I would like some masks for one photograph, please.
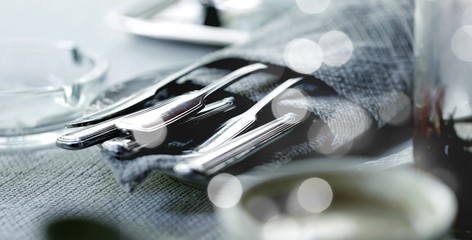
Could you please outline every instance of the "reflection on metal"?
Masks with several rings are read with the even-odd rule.
[[[117,29],[134,34],[162,39],[185,41],[203,44],[217,45],[221,46],[244,42],[254,30],[264,25],[281,14],[288,6],[293,5],[293,1],[285,0],[250,0],[199,0],[139,0],[126,3],[115,8],[108,14],[107,21],[109,25]]]

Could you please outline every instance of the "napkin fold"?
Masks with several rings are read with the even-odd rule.
[[[309,118],[283,141],[266,147],[247,161],[260,162],[262,167],[273,169],[291,160],[320,155],[338,154],[349,149],[353,140],[370,130],[380,128],[388,124],[411,107],[413,68],[413,12],[414,6],[412,0],[338,0],[330,2],[329,6],[322,12],[315,14],[306,13],[305,9],[295,6],[284,14],[256,32],[248,42],[221,50],[204,57],[201,61],[237,58],[288,67],[319,79],[333,90],[335,94],[310,94],[317,82],[297,86],[305,95],[294,95],[278,104],[307,111],[316,117]],[[104,150],[103,154],[125,190],[131,190],[148,176],[151,171],[165,171],[181,160],[177,157],[152,153],[129,159],[117,159]],[[249,102],[256,102],[279,83],[277,74],[257,73],[249,76],[228,87],[226,93]],[[201,68],[184,77],[182,81],[187,80],[196,86],[203,86],[228,73],[225,69]],[[186,146],[184,140],[179,143],[183,150]],[[205,134],[194,130],[193,135]]]

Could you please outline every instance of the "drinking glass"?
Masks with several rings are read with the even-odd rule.
[[[471,238],[472,222],[472,164],[472,105],[471,101],[472,91],[472,0],[416,0],[415,21],[415,50],[416,62],[415,85],[415,103],[414,114],[415,118],[414,149],[415,162],[418,167],[435,175],[444,181],[456,194],[459,205],[459,209],[455,227],[456,235],[463,237],[466,233]]]

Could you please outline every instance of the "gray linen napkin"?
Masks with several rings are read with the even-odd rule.
[[[412,22],[413,0],[333,0],[325,11],[317,14],[309,14],[296,7],[260,30],[246,43],[221,50],[207,56],[202,61],[210,59],[214,60],[232,57],[274,64],[287,67],[286,46],[293,40],[303,38],[317,43],[323,35],[334,30],[345,34],[352,41],[353,51],[349,61],[339,67],[325,64],[311,74],[335,90],[339,94],[321,96],[313,95],[287,100],[279,103],[301,109],[305,109],[319,117],[312,119],[315,123],[317,119],[322,120],[314,132],[310,126],[291,135],[292,139],[297,139],[288,145],[274,147],[264,152],[264,166],[273,169],[291,160],[320,154],[330,154],[342,148],[370,129],[383,127],[411,104],[410,98],[412,87],[413,57],[412,43],[413,37]],[[180,160],[171,156],[152,154],[126,160],[117,159],[104,152],[105,157],[119,181],[127,190],[131,190],[151,172],[155,170],[166,170]],[[229,87],[228,91],[256,102],[277,84],[276,77],[263,73],[258,73],[245,78]],[[198,85],[205,85],[220,76],[224,75],[228,71],[218,69],[200,68],[185,78]],[[325,60],[335,56],[337,44],[345,44],[334,39],[332,43],[335,47],[323,53]],[[309,86],[304,86],[300,89],[307,90]],[[306,64],[312,64],[309,58]]]

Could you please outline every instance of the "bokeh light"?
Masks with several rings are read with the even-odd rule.
[[[296,239],[300,239],[301,232],[301,228],[297,222],[293,219],[287,216],[283,216],[279,215],[267,221],[263,228],[263,232],[262,232],[264,240],[279,240]]]
[[[333,136],[328,126],[327,126],[323,124],[319,122],[321,121],[315,121],[310,127],[307,132],[308,136],[307,136],[311,146],[316,152],[327,155],[328,154],[332,152],[333,152],[332,145]]]
[[[299,120],[304,119],[308,114],[308,110],[304,107],[308,105],[307,101],[306,94],[300,90],[291,88],[285,91],[285,92],[274,99],[271,104],[272,113],[276,118],[281,117],[288,113],[295,113]],[[289,104],[291,102],[296,102],[296,106]]]
[[[247,204],[247,207],[249,211],[254,217],[260,221],[265,222],[266,222],[280,214],[280,211],[276,203],[268,197],[259,196],[250,199]]]
[[[455,56],[462,61],[467,62],[472,62],[472,25],[467,25],[459,28],[453,35],[451,41],[451,49]]]
[[[320,38],[319,43],[323,51],[324,57],[324,64],[331,66],[341,66],[348,62],[352,55],[354,49],[353,44],[351,40],[345,33],[338,31],[331,31],[326,33]]]
[[[301,10],[306,13],[311,14],[318,14],[323,12],[329,7],[331,0],[296,0],[296,3],[300,10]]]
[[[243,192],[242,186],[238,178],[230,174],[224,173],[217,175],[211,179],[208,185],[207,189],[207,193],[210,200],[214,205],[220,208],[230,208],[236,205],[239,201],[242,195],[242,190]]]
[[[310,74],[314,72],[320,68],[323,62],[323,51],[321,47],[315,42],[308,39],[302,38],[298,38],[289,42],[285,47],[283,57],[285,62],[288,67],[297,72],[304,74]]]
[[[332,133],[328,125],[320,124],[315,122],[308,130],[308,140],[310,143],[313,150],[321,154],[329,156],[342,156],[347,154],[351,151],[353,146],[352,142],[346,142],[341,145],[335,145],[334,143],[335,137]]]
[[[133,136],[137,143],[148,148],[153,148],[158,146],[163,143],[167,136],[167,129],[166,127],[162,127],[152,131],[143,132],[139,131],[133,131]],[[160,123],[164,122],[161,119]]]
[[[297,192],[297,198],[300,205],[307,211],[313,213],[320,213],[327,209],[330,206],[333,199],[333,192],[329,183],[323,179],[319,178],[311,178],[306,180],[298,187]]]
[[[396,103],[398,105],[402,105],[404,106],[392,119],[391,114],[391,109],[385,109],[384,111],[380,111],[380,117],[383,121],[388,123],[389,125],[396,126],[400,126],[407,123],[412,117],[412,112],[413,108],[411,99],[405,94],[401,92],[397,91],[393,93],[393,94],[397,100]]]

